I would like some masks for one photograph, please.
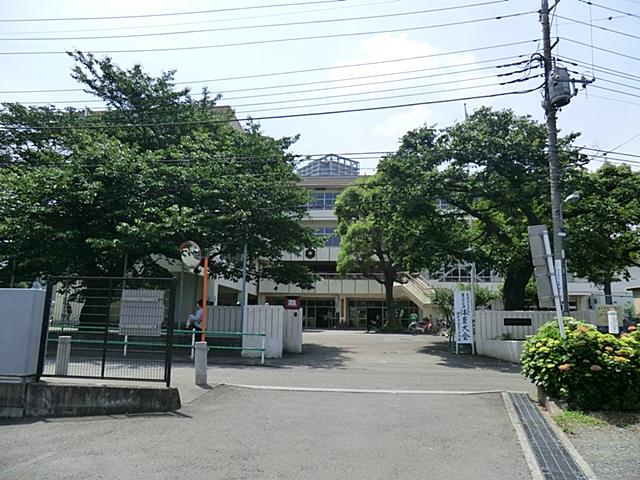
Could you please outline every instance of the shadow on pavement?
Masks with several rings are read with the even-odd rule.
[[[449,351],[447,341],[439,342],[426,345],[418,350],[418,353],[439,357],[438,365],[452,368],[471,369],[488,369],[506,373],[519,373],[521,367],[510,363],[495,359],[479,355],[473,355],[469,353],[459,354]]]
[[[286,368],[302,366],[317,369],[322,369],[343,368],[349,359],[347,354],[351,351],[345,348],[311,343],[304,343],[302,353],[284,353],[283,358],[279,359],[266,359],[264,365],[260,365],[260,358],[248,357],[242,357],[239,351],[210,351],[208,358],[208,365],[222,368],[244,366],[249,367]],[[175,365],[193,364],[193,361],[186,355],[172,358],[172,363]]]

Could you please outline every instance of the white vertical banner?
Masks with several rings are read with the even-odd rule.
[[[456,290],[454,293],[454,310],[455,332],[455,340],[456,344],[473,344],[473,312],[471,308],[471,292],[467,291],[462,291]]]

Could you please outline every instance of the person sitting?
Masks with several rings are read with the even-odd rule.
[[[198,300],[196,304],[196,310],[194,314],[189,314],[185,329],[189,330],[190,329],[194,329],[198,331],[202,330],[203,305],[203,300]]]

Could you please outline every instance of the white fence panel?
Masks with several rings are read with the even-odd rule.
[[[237,306],[210,306],[207,310],[207,332],[242,332],[241,313],[241,307]]]
[[[521,340],[536,333],[541,325],[554,319],[556,314],[553,312],[535,311],[509,311],[477,310],[475,313],[475,327],[476,335],[478,340],[500,340],[506,335],[511,337],[511,339]],[[576,311],[571,313],[571,317],[590,323],[594,323],[595,319],[595,311]]]
[[[259,333],[266,332],[265,345],[265,358],[281,358],[283,353],[284,327],[284,315],[285,309],[281,306],[276,306],[256,305],[256,306],[246,306],[246,316],[243,328],[243,333]],[[263,336],[251,335],[249,336],[243,336],[243,348],[261,348]],[[256,350],[242,350],[242,356],[249,357],[257,357],[261,355],[261,352]]]
[[[301,308],[297,310],[285,310],[284,321],[284,331],[283,348],[285,352],[294,353],[302,353],[302,322],[303,312]]]

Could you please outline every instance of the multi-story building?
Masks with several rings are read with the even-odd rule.
[[[305,263],[319,278],[311,289],[302,289],[292,284],[279,284],[267,279],[248,283],[248,303],[284,304],[293,298],[303,309],[305,327],[310,328],[351,328],[364,327],[368,321],[379,319],[386,320],[385,296],[384,287],[376,281],[359,274],[338,275],[336,265],[340,249],[340,239],[336,232],[337,220],[334,211],[336,199],[343,190],[358,180],[360,171],[358,162],[333,154],[311,161],[298,170],[302,185],[310,191],[306,225],[314,229],[317,235],[325,238],[324,247],[309,249],[300,255],[285,254],[284,260]],[[398,310],[405,321],[412,312],[422,317],[440,318],[439,308],[431,302],[434,288],[454,288],[458,284],[471,282],[471,265],[457,265],[434,273],[425,272],[408,278],[406,283],[394,285],[394,292]],[[570,275],[568,284],[572,309],[585,310],[604,303],[604,295],[601,289],[587,281]],[[179,318],[185,317],[198,295],[197,291],[198,277],[185,271],[179,262],[171,262],[179,280]],[[210,280],[208,297],[216,304],[233,305],[241,301],[241,283],[220,278]],[[478,271],[475,278],[477,284],[496,291],[501,288],[502,279],[494,273]],[[626,290],[632,283],[618,282],[613,285],[613,299],[615,304],[625,305],[632,302],[632,293]],[[502,309],[502,301],[494,300],[491,308]],[[640,269],[633,269],[633,279],[640,278]],[[441,201],[441,208],[448,208]]]
[[[338,275],[336,265],[340,248],[340,239],[336,233],[337,221],[334,211],[336,197],[359,178],[359,162],[335,155],[328,155],[310,162],[299,170],[303,186],[310,190],[307,225],[313,228],[318,235],[327,238],[323,247],[311,249],[298,256],[289,254],[284,258],[289,261],[304,262],[319,278],[311,289],[305,290],[293,285],[285,285],[266,280],[260,282],[258,292],[258,303],[282,304],[289,298],[297,298],[303,310],[306,327],[329,328],[363,327],[367,321],[384,319],[386,315],[384,287],[376,281],[358,274]],[[429,314],[435,308],[430,302],[431,288],[418,278],[409,280],[406,284],[398,284],[394,289],[398,309],[406,319],[410,313]]]

